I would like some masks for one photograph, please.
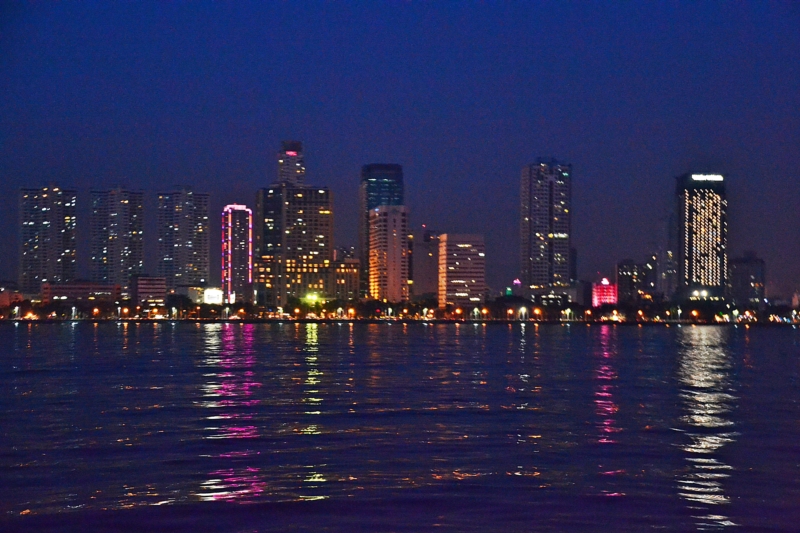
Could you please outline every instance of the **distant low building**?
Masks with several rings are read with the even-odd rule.
[[[21,303],[24,299],[23,294],[17,291],[3,288],[0,288],[0,308],[9,307],[15,304]]]
[[[193,303],[198,304],[204,303],[204,296],[206,289],[205,287],[187,286],[178,286],[175,290],[175,294],[179,295],[184,296],[190,299]]]
[[[331,282],[325,285],[333,288],[332,295],[335,299],[343,301],[357,300],[359,298],[360,274],[360,260],[353,258],[348,258],[341,261],[335,261],[329,269],[333,278]]]
[[[202,303],[212,305],[222,305],[224,298],[224,294],[222,290],[218,288],[206,288],[203,293],[203,299]]]
[[[132,283],[133,300],[139,305],[152,307],[164,305],[167,292],[166,277],[134,276]]]
[[[101,302],[116,302],[120,300],[122,288],[120,284],[108,284],[85,281],[76,281],[72,282],[59,284],[44,283],[41,287],[41,302],[46,305],[52,302],[63,301],[72,303],[85,301],[90,302],[94,301]]]

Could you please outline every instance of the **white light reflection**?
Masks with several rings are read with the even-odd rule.
[[[698,530],[720,529],[736,525],[727,517],[719,514],[720,505],[730,504],[730,497],[724,493],[723,481],[731,475],[733,467],[722,462],[717,454],[722,447],[735,441],[737,434],[730,429],[735,423],[728,418],[735,400],[729,380],[730,356],[725,350],[727,330],[710,326],[691,328],[682,328],[679,333],[682,343],[682,349],[680,354],[679,379],[685,387],[681,392],[684,413],[681,419],[686,428],[687,442],[682,446],[689,466],[676,480],[679,496],[685,499],[697,520],[696,526]]]
[[[306,406],[305,415],[316,416],[320,415],[323,401],[319,388],[324,373],[319,369],[319,328],[319,323],[306,323],[305,328],[305,342],[304,346],[306,369],[306,374],[303,401]],[[318,490],[327,480],[322,473],[318,472],[319,468],[327,465],[305,465],[308,472],[303,475],[301,490]],[[312,436],[322,434],[322,429],[316,421],[296,430],[296,434]],[[327,499],[328,495],[312,494],[299,494],[299,500],[312,500]]]

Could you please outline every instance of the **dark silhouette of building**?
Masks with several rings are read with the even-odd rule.
[[[766,274],[765,264],[764,260],[758,257],[755,252],[746,252],[743,257],[730,259],[728,295],[736,306],[756,308],[764,306]]]

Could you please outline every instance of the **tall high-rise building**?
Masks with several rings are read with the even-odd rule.
[[[409,296],[408,271],[408,209],[401,205],[380,205],[370,211],[369,242],[369,296],[377,300],[382,300],[390,302],[399,302],[408,300]]]
[[[173,290],[179,286],[205,286],[209,279],[209,195],[205,193],[196,193],[187,189],[183,190],[158,194],[157,220],[158,224],[158,257],[157,274],[166,279],[167,288]]]
[[[359,225],[358,229],[359,245],[359,255],[361,262],[362,295],[366,296],[369,291],[370,232],[370,214],[373,209],[383,205],[394,206],[404,205],[404,190],[402,166],[397,164],[369,164],[362,167],[359,191]]]
[[[678,177],[676,190],[679,246],[677,248],[679,292],[682,298],[722,298],[725,290],[728,266],[727,261],[727,205],[724,176],[716,174],[685,174]]]
[[[571,274],[571,165],[552,160],[547,161],[540,158],[536,163],[525,166],[522,171],[520,196],[521,216],[520,234],[521,240],[521,279],[523,286],[528,292],[546,287],[569,286]]]
[[[252,210],[243,205],[231,204],[224,207],[222,217],[222,285],[225,303],[250,302],[253,298],[253,239]]]
[[[143,239],[143,192],[119,189],[91,191],[92,210],[90,224],[91,280],[96,283],[106,283],[120,285],[124,297],[129,297],[132,277],[143,273],[144,260]]]
[[[278,153],[278,179],[277,183],[286,183],[292,186],[300,186],[304,185],[305,175],[305,167],[303,153],[303,146],[301,141],[283,141],[281,149]]]
[[[458,308],[466,308],[470,311],[484,302],[486,286],[485,281],[485,248],[483,235],[453,234],[441,234],[439,238],[439,267],[438,300],[439,308],[444,309],[449,305]]]
[[[330,269],[333,263],[333,201],[331,191],[325,187],[293,186],[285,182],[259,190],[257,194],[255,230],[256,235],[257,267],[256,277],[259,304],[273,308],[286,306],[291,298],[301,299],[313,294],[319,296],[333,298],[334,289],[331,285],[335,272]]]
[[[62,189],[54,185],[41,188],[24,188],[20,190],[19,216],[20,220],[20,254],[19,287],[23,293],[32,295],[39,294],[42,284],[46,282],[52,284],[65,283],[74,280],[76,276],[76,202],[77,194],[76,190]]]

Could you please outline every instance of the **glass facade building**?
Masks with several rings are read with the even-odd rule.
[[[359,194],[359,224],[358,228],[359,248],[359,255],[361,262],[361,283],[362,293],[365,297],[369,289],[370,237],[370,212],[379,206],[399,206],[404,205],[404,187],[402,166],[397,164],[369,164],[362,167]]]

